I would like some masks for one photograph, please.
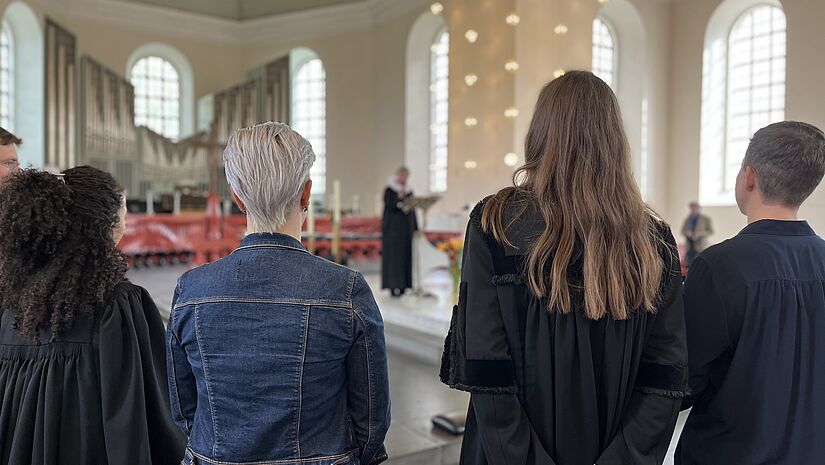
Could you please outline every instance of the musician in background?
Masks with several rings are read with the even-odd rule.
[[[401,167],[389,179],[384,194],[384,209],[382,227],[382,289],[390,289],[393,297],[399,297],[404,294],[406,290],[412,287],[413,236],[417,228],[417,220],[415,211],[404,212],[401,207],[402,202],[414,194],[407,184],[409,176],[409,170],[405,167]]]
[[[696,202],[691,202],[689,206],[690,213],[683,223],[682,234],[686,239],[686,263],[689,268],[698,255],[707,248],[707,239],[713,232],[712,224],[710,218],[702,213],[700,205]]]

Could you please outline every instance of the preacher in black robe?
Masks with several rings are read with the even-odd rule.
[[[55,338],[47,328],[41,331],[40,344],[26,339],[16,330],[13,311],[4,311],[0,323],[0,465],[95,465],[118,464],[143,465],[171,465],[181,463],[186,445],[186,438],[172,421],[166,374],[165,333],[161,316],[148,293],[140,287],[124,282],[116,287],[108,304],[99,306],[92,315],[79,315],[70,329]]]
[[[504,216],[513,246],[500,244],[480,227],[482,203],[473,211],[466,234],[459,302],[454,311],[442,365],[441,379],[451,387],[471,393],[460,465],[660,465],[664,459],[688,385],[687,358],[680,267],[675,240],[666,224],[652,218],[664,270],[656,313],[638,310],[625,320],[615,320],[609,317],[594,321],[583,316],[583,296],[573,294],[574,310],[567,314],[546,311],[546,301],[536,297],[525,283],[524,264],[531,240],[546,227],[534,204],[512,223],[522,206],[511,201]],[[569,272],[579,283],[583,276],[581,259],[570,263]]]
[[[382,288],[391,290],[394,296],[399,296],[407,289],[412,287],[413,236],[417,228],[417,220],[415,211],[404,212],[400,207],[402,201],[413,196],[413,192],[406,185],[408,174],[407,168],[401,168],[389,179],[387,187],[384,192],[384,207],[382,227]]]

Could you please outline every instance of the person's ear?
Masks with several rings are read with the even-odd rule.
[[[745,166],[745,173],[744,186],[747,192],[753,192],[757,190],[758,184],[758,176],[754,169],[750,166]]]
[[[300,205],[302,210],[306,211],[309,207],[311,199],[312,180],[308,179],[304,185],[300,200]]]
[[[232,197],[234,201],[240,210],[244,213],[246,213],[246,207],[244,203],[237,195],[233,190],[232,192]]]

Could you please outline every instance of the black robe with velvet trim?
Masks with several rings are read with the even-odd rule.
[[[675,241],[668,227],[656,220],[664,269],[659,305],[655,313],[636,311],[628,320],[620,321],[607,317],[595,322],[582,315],[583,296],[573,293],[574,311],[566,314],[547,312],[544,303],[531,294],[523,279],[524,251],[545,226],[539,214],[530,205],[508,230],[513,247],[501,245],[480,229],[480,203],[472,213],[466,236],[459,304],[455,307],[441,368],[442,381],[452,387],[472,393],[460,463],[471,465],[583,465],[650,465],[663,463],[676,422],[682,398],[688,394],[687,358],[680,269]],[[569,271],[572,280],[581,282],[582,265],[574,259]],[[504,224],[509,224],[516,208],[512,200],[507,208]]]
[[[165,333],[161,317],[148,292],[125,281],[116,287],[108,305],[102,305],[91,315],[78,316],[71,329],[55,339],[47,329],[41,331],[40,344],[24,339],[14,327],[14,312],[4,311],[0,321],[0,465],[103,465],[107,464],[168,465],[181,463],[186,445],[186,439],[171,419],[166,376]]]

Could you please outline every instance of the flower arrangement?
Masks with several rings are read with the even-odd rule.
[[[458,296],[461,277],[461,266],[464,244],[463,239],[457,238],[453,238],[438,243],[436,248],[447,255],[449,262],[449,271],[453,281],[453,295],[456,300]]]

